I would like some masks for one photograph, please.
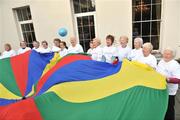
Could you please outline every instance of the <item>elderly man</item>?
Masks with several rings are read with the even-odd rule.
[[[113,57],[116,57],[117,56],[117,52],[116,54],[117,51],[116,47],[113,46],[114,40],[114,36],[111,35],[107,35],[106,38],[106,45],[103,49],[103,55],[105,62],[112,63],[113,61]]]
[[[158,72],[165,76],[166,76],[168,84],[167,86],[168,88],[169,95],[169,99],[168,108],[166,113],[165,120],[175,120],[175,112],[174,108],[175,102],[175,96],[177,92],[178,88],[178,84],[175,83],[180,83],[180,66],[177,61],[174,60],[175,52],[174,50],[170,48],[166,48],[163,52],[163,57],[161,61],[159,63],[157,69]]]
[[[129,53],[130,53],[131,49],[127,44],[128,44],[128,37],[126,36],[121,36],[119,40],[120,44],[121,45],[117,47],[117,55],[119,60],[121,61],[125,58],[127,58]]]
[[[128,59],[132,61],[137,60],[139,60],[137,59],[143,56],[142,50],[143,40],[143,39],[139,37],[138,37],[134,39],[134,49],[129,53],[128,58]]]
[[[93,60],[99,61],[103,61],[102,60],[103,51],[101,47],[100,48],[101,43],[100,39],[96,38],[94,38],[93,41],[93,49],[91,53],[92,56],[91,56]]]
[[[71,45],[68,49],[68,54],[71,53],[83,53],[84,52],[82,46],[81,45],[77,43],[77,39],[75,37],[71,37],[70,40]]]
[[[137,61],[139,61],[140,62],[148,65],[155,69],[156,69],[157,65],[157,61],[155,57],[155,56],[152,55],[151,52],[153,49],[153,47],[151,43],[145,43],[144,45],[143,43],[142,53],[143,51],[143,56],[137,59]]]
[[[17,53],[20,54],[24,53],[32,49],[28,47],[27,48],[27,43],[25,41],[21,41],[20,44],[21,49],[20,47]]]

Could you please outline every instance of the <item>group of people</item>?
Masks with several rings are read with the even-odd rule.
[[[106,38],[106,44],[103,48],[101,45],[101,41],[99,38],[95,38],[89,43],[90,49],[86,53],[90,54],[92,59],[98,61],[106,62],[108,63],[112,63],[116,60],[121,61],[126,58],[127,59],[131,61],[137,61],[146,64],[151,67],[155,69],[158,72],[165,76],[166,76],[168,84],[169,98],[169,103],[167,112],[165,118],[165,120],[174,120],[175,118],[175,113],[174,109],[175,101],[175,96],[178,89],[178,84],[180,81],[180,67],[179,63],[175,60],[174,59],[175,55],[175,51],[173,49],[169,48],[164,49],[162,53],[162,58],[158,64],[156,57],[151,54],[151,53],[153,49],[153,45],[152,44],[148,42],[143,44],[143,39],[139,37],[135,38],[134,41],[134,49],[132,49],[128,45],[128,37],[126,36],[121,36],[119,39],[119,46],[114,47],[114,43],[115,39],[113,35],[107,35]],[[75,53],[84,53],[82,46],[80,45],[75,37],[71,37],[70,40],[71,45],[68,47],[66,46],[66,42],[62,41],[58,38],[54,39],[53,43],[54,43],[53,47],[50,49],[47,41],[43,41],[41,42],[41,46],[40,48],[40,44],[37,40],[33,42],[33,47],[32,49],[37,51],[38,52],[42,53],[57,52],[59,53],[61,57],[68,55],[66,54]],[[5,44],[5,51],[2,53],[1,58],[11,57],[23,53],[30,50],[32,48],[27,47],[27,43],[23,40],[20,44],[20,48],[17,52],[17,53],[13,50],[12,49],[10,44]]]

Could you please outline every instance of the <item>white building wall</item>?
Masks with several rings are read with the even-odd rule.
[[[0,0],[0,53],[2,50],[1,51],[2,48],[2,2]]]
[[[69,37],[74,35],[73,27],[72,14],[71,15],[70,1],[68,0],[19,0],[3,0],[4,4],[2,6],[2,11],[3,9],[2,16],[3,25],[2,28],[3,32],[1,33],[3,34],[2,39],[3,39],[2,44],[7,43],[11,43],[13,47],[16,51],[19,47],[19,43],[22,39],[19,33],[20,33],[19,29],[16,27],[18,26],[12,9],[15,8],[30,5],[31,13],[34,26],[35,30],[36,38],[39,41],[47,40],[50,44],[51,45],[54,38],[60,37],[57,33],[59,28],[64,27],[68,28],[68,34],[65,38],[61,38],[62,40],[69,41]]]
[[[111,34],[115,35],[116,42],[118,42],[119,38],[121,35],[125,35],[129,37],[129,44],[131,47],[132,43],[132,7],[131,0],[96,0],[96,11],[97,27],[97,37],[101,38],[104,44],[106,35]]]
[[[162,1],[163,6],[162,11],[162,18],[161,31],[160,42],[161,50],[167,47],[171,47],[175,49],[176,49],[177,53],[176,58],[180,58],[180,29],[179,31],[180,25],[180,0],[164,0]]]

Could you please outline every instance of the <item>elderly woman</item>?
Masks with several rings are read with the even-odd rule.
[[[106,45],[103,49],[103,53],[104,61],[110,63],[114,62],[113,61],[113,57],[114,57],[118,56],[116,54],[118,53],[116,53],[117,51],[116,47],[113,46],[114,40],[114,36],[111,35],[107,35],[106,38]]]
[[[132,61],[137,60],[139,60],[137,59],[143,56],[142,50],[143,40],[143,39],[139,37],[138,37],[134,39],[134,49],[129,53],[128,58],[128,59]]]
[[[68,49],[68,53],[74,53],[72,54],[79,53],[83,53],[84,52],[82,47],[77,41],[76,37],[71,37],[70,40],[71,45],[70,46]]]
[[[163,52],[163,56],[162,60],[158,63],[157,71],[163,75],[166,76],[168,84],[169,99],[168,109],[166,113],[165,120],[175,120],[175,112],[174,108],[175,102],[175,96],[177,92],[178,88],[178,84],[175,83],[180,83],[180,66],[177,61],[174,60],[175,52],[174,50],[170,48],[166,48]]]
[[[129,53],[130,53],[131,49],[127,44],[128,44],[128,37],[126,36],[121,36],[119,40],[120,44],[121,45],[117,47],[117,55],[119,60],[121,61],[125,58],[127,58]]]
[[[91,57],[92,59],[98,61],[102,61],[102,59],[103,51],[101,47],[100,48],[101,43],[100,39],[96,38],[94,38],[93,41],[93,49],[91,53],[92,56]]]
[[[140,62],[148,65],[155,69],[156,69],[157,65],[157,61],[155,57],[155,56],[152,55],[151,52],[153,49],[153,47],[151,43],[145,43],[144,45],[143,43],[142,53],[143,51],[143,56],[137,59],[137,61],[139,61]]]
[[[20,43],[20,47],[17,53],[20,54],[22,54],[32,49],[29,47],[27,47],[27,42],[25,41],[21,41]]]
[[[4,45],[4,49],[6,50],[2,53],[1,59],[4,58],[6,58],[11,57],[16,55],[16,53],[13,49],[12,51],[11,45],[7,43],[7,44]]]

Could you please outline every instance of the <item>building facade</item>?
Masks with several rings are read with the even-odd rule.
[[[83,47],[85,51],[89,48],[89,42],[92,38],[97,37],[101,39],[103,44],[105,43],[105,39],[106,35],[111,34],[115,36],[117,42],[121,35],[127,35],[129,38],[129,45],[132,46],[133,38],[137,36],[141,36],[144,40],[144,42],[150,42],[154,45],[154,49],[161,50],[166,47],[171,47],[176,49],[177,53],[176,58],[180,58],[180,30],[178,30],[180,23],[180,13],[177,11],[180,11],[180,0],[0,0],[0,51],[3,51],[3,43],[11,43],[14,49],[17,50],[19,47],[19,42],[22,40],[26,40],[29,46],[32,46],[32,41],[36,40],[39,41],[47,40],[51,46],[54,38],[59,38],[65,41],[69,44],[69,38],[72,36],[76,36]],[[57,30],[63,27],[65,27],[68,31],[68,35],[65,37],[60,37]]]

